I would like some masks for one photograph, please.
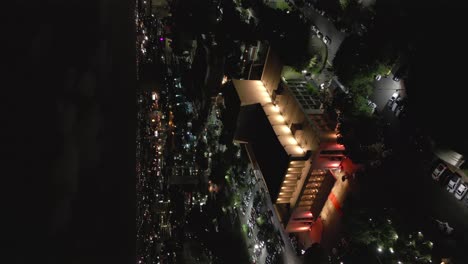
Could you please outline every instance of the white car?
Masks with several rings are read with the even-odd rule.
[[[323,42],[326,44],[330,44],[331,43],[331,39],[327,36],[324,36],[323,38]]]
[[[439,180],[439,179],[442,174],[447,168],[447,167],[444,163],[440,163],[434,170],[432,173],[432,178],[435,180]]]
[[[462,182],[464,183],[461,183],[458,187],[455,192],[455,197],[459,200],[460,200],[464,197],[468,190],[468,188],[466,184],[466,183]]]
[[[395,112],[398,106],[398,102],[399,101],[395,100],[392,105],[392,109],[391,107],[392,112]]]
[[[447,191],[451,192],[449,193],[454,193],[454,192],[458,185],[461,179],[459,176],[455,176],[451,178],[448,183],[447,187]]]
[[[377,106],[375,103],[369,100],[368,101],[367,105],[370,107],[372,113],[374,113],[375,110]]]
[[[392,101],[397,99],[399,97],[399,93],[398,92],[394,92],[396,93],[393,93],[391,99]]]

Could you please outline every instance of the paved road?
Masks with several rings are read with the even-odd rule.
[[[312,7],[305,6],[301,9],[303,14],[311,20],[313,24],[315,24],[320,31],[324,36],[328,36],[331,40],[331,43],[327,45],[328,47],[328,62],[331,64],[339,47],[346,36],[346,34],[336,29],[333,23],[326,18],[316,12]]]

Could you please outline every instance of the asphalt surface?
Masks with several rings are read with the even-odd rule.
[[[328,36],[331,40],[331,43],[327,44],[328,50],[328,63],[331,65],[337,51],[342,42],[346,38],[346,34],[336,29],[333,23],[315,11],[312,7],[305,6],[301,9],[303,14],[311,20],[313,24],[315,24],[319,30],[324,36]]]
[[[414,144],[413,135],[417,135],[416,122],[409,117],[404,119],[395,117],[394,113],[387,107],[379,106],[381,115],[388,124],[386,136],[386,147],[393,149],[393,155],[387,160],[383,164],[380,172],[372,176],[380,178],[380,182],[385,184],[385,188],[377,188],[370,192],[375,192],[376,200],[380,202],[379,206],[386,206],[398,208],[403,216],[407,217],[414,227],[419,227],[433,239],[435,246],[433,252],[436,256],[442,257],[441,252],[448,252],[456,258],[455,263],[468,263],[468,256],[463,252],[468,246],[467,236],[468,232],[468,207],[464,201],[460,201],[455,198],[453,193],[446,192],[446,186],[434,181],[430,174],[440,161],[434,155],[419,152]],[[443,235],[434,223],[434,219],[449,223],[454,229],[454,234],[450,236]],[[380,95],[384,101],[388,101],[386,91]],[[378,105],[380,101],[376,100]]]
[[[373,93],[369,99],[377,105],[376,110],[381,111],[385,109],[388,105],[388,102],[394,92],[399,92],[401,97],[405,97],[406,93],[404,84],[404,80],[396,81],[393,80],[393,74],[391,74],[387,77],[382,77],[379,81],[375,80],[374,83],[374,89]]]

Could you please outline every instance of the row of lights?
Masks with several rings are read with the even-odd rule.
[[[265,98],[263,108],[267,108],[273,112],[277,113],[277,115],[273,116],[269,122],[278,122],[277,126],[281,124],[283,132],[290,134],[286,143],[283,139],[284,144],[283,147],[288,148],[289,146],[293,146],[297,147],[293,149],[294,152],[304,154],[305,152],[303,148],[299,144],[292,134],[291,130],[289,128],[286,123],[285,119],[281,113],[279,106],[272,102],[270,95],[267,91],[266,87],[264,85],[261,81],[258,81],[258,87],[262,87],[262,97]],[[272,128],[276,124],[272,123]]]

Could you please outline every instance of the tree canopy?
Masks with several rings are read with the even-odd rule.
[[[306,20],[298,10],[286,11],[271,8],[265,5],[258,9],[258,13],[260,20],[259,29],[278,51],[281,59],[284,64],[292,66],[296,69],[301,70],[305,68],[309,65],[310,61],[314,54],[309,53],[308,49],[310,42],[310,21]]]
[[[394,49],[389,50],[381,46],[385,45],[368,35],[364,37],[353,35],[344,40],[337,52],[333,62],[333,69],[339,80],[354,93],[366,97],[371,94],[373,82],[377,74],[384,75],[388,74],[396,60],[397,54]]]
[[[346,116],[340,123],[338,130],[340,137],[340,141],[345,147],[349,158],[358,163],[367,162],[374,160],[379,159],[380,153],[375,146],[382,142],[383,127],[380,118],[375,116],[360,116],[356,117],[350,116]]]
[[[367,250],[374,253],[368,255],[370,259],[370,263],[377,257],[385,263],[394,263],[398,261],[405,263],[428,263],[431,258],[431,253],[433,244],[423,233],[419,231],[418,227],[411,224],[399,215],[396,211],[388,209],[357,209],[353,207],[352,211],[348,206],[344,220],[344,224],[348,232],[346,236],[350,238],[349,252],[354,251],[362,252]],[[362,254],[345,254],[348,260],[352,261],[357,255],[367,255],[367,252]]]

